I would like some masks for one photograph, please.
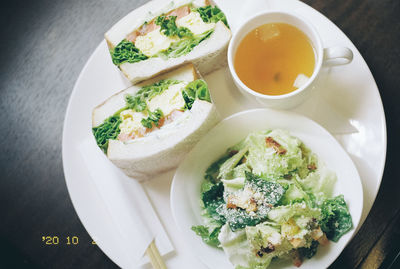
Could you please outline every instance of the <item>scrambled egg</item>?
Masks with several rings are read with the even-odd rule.
[[[154,111],[159,108],[163,113],[164,117],[168,115],[175,110],[180,110],[184,108],[185,104],[181,91],[186,85],[186,83],[177,83],[179,84],[172,85],[161,94],[156,96],[147,102],[148,109],[151,111]],[[120,114],[122,121],[119,127],[122,134],[126,134],[129,135],[137,132],[145,127],[142,125],[141,120],[148,117],[147,112],[136,112],[132,109],[128,109],[121,112]]]
[[[159,29],[150,32],[143,36],[139,36],[136,38],[135,45],[142,53],[149,57],[151,57],[159,52],[167,49],[170,47],[171,43],[175,42],[179,40],[179,38],[175,37],[168,37],[161,33]]]
[[[191,13],[183,17],[176,21],[177,26],[180,27],[185,27],[189,29],[194,35],[198,35],[203,33],[214,28],[215,27],[215,23],[204,23],[199,13],[197,12],[191,12]]]
[[[151,100],[147,101],[147,105],[150,111],[154,111],[158,108],[160,108],[165,116],[169,115],[173,110],[179,110],[184,108],[185,104],[181,91],[186,85],[186,83],[178,83],[171,86],[162,93],[152,98]]]
[[[135,46],[144,54],[149,57],[155,56],[158,52],[163,51],[169,48],[173,42],[179,41],[179,38],[177,37],[166,36],[160,32],[160,29],[157,29],[142,36],[138,36],[135,41]],[[198,35],[203,33],[214,28],[216,23],[204,23],[199,13],[197,12],[191,12],[191,13],[183,17],[176,21],[176,25],[179,27],[185,27],[189,29],[194,35]]]
[[[142,128],[144,127],[141,123],[142,119],[148,117],[142,112],[136,112],[131,109],[129,109],[121,112],[120,114],[122,121],[120,125],[119,126],[121,133],[126,134],[130,134],[137,131]]]

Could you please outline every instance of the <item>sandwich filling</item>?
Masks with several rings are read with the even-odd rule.
[[[179,57],[187,54],[203,41],[210,37],[213,32],[217,22],[221,21],[228,27],[227,21],[225,15],[217,6],[208,5],[206,0],[203,6],[196,6],[192,3],[188,5],[182,6],[167,13],[154,18],[151,22],[146,22],[140,27],[129,34],[114,48],[110,50],[113,63],[118,66],[124,63],[135,63],[153,57],[161,57],[165,59]]]
[[[204,80],[198,79],[190,82],[171,79],[166,79],[143,87],[134,94],[129,94],[125,95],[125,106],[108,118],[100,125],[92,129],[94,136],[99,147],[105,152],[107,152],[108,144],[109,139],[118,140],[122,142],[128,142],[138,138],[144,137],[153,132],[160,129],[182,117],[185,113],[191,109],[194,102],[197,99],[211,102],[208,86]]]

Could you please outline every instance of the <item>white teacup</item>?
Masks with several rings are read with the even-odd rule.
[[[312,24],[309,23],[304,19],[299,16],[292,13],[280,11],[269,11],[258,14],[244,22],[234,34],[229,45],[228,52],[228,65],[234,81],[236,85],[245,96],[255,99],[262,104],[268,107],[287,109],[294,107],[306,100],[315,87],[315,82],[322,66],[331,66],[347,64],[351,62],[353,58],[353,53],[349,48],[343,47],[337,47],[323,48],[320,36]],[[280,95],[270,95],[262,94],[251,89],[242,82],[236,73],[234,66],[234,59],[238,45],[247,34],[256,28],[267,23],[286,23],[296,27],[302,31],[309,39],[314,49],[315,57],[315,67],[312,75],[303,86],[289,93]]]

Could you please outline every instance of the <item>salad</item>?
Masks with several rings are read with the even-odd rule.
[[[228,149],[225,154],[207,168],[201,190],[201,205],[203,209],[203,225],[191,227],[193,231],[202,238],[205,243],[215,247],[222,248],[236,269],[256,269],[267,268],[274,259],[291,260],[295,266],[300,266],[305,258],[310,259],[316,254],[319,245],[323,246],[329,243],[329,240],[336,242],[353,227],[352,219],[343,195],[332,197],[337,174],[327,168],[321,160],[297,138],[282,130],[277,129],[250,133],[245,139]]]

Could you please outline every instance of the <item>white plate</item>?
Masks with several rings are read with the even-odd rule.
[[[182,231],[183,235],[199,259],[210,268],[228,269],[233,267],[229,262],[223,251],[209,246],[203,243],[200,237],[191,230],[191,226],[203,224],[201,220],[201,208],[198,202],[201,200],[200,189],[207,167],[225,153],[227,149],[242,140],[251,132],[272,129],[283,129],[289,131],[291,135],[298,137],[326,164],[329,169],[336,172],[338,178],[334,191],[334,195],[343,194],[348,205],[353,221],[353,226],[357,227],[361,216],[363,204],[363,195],[361,181],[353,162],[337,141],[323,128],[308,118],[290,112],[265,109],[256,109],[237,113],[225,119],[205,135],[188,155],[178,168],[174,177],[171,190],[171,208],[176,222]],[[325,247],[320,247],[315,257],[304,262],[301,268],[326,268],[336,259],[355,232],[355,227],[350,232],[343,236],[338,243],[332,243]],[[287,265],[279,264],[279,268],[295,268],[292,264]],[[278,267],[272,263],[270,268]]]
[[[232,0],[218,0],[218,4],[224,8],[232,25],[242,14],[251,14],[253,9],[261,10],[267,8],[295,11],[307,18],[315,25],[320,34],[325,46],[337,45],[350,47],[353,51],[355,57],[350,65],[323,70],[320,82],[320,95],[315,97],[318,102],[312,100],[296,110],[317,122],[333,133],[343,133],[335,136],[350,156],[358,169],[364,188],[364,206],[360,224],[364,221],[374,201],[380,185],[386,156],[386,129],[383,109],[378,90],[371,72],[360,54],[348,38],[330,21],[317,11],[297,0],[254,0],[250,1]],[[94,185],[79,153],[78,145],[88,139],[92,139],[91,129],[91,110],[97,105],[116,92],[130,85],[111,62],[107,47],[104,40],[93,53],[83,69],[76,83],[67,108],[63,132],[62,151],[64,171],[67,187],[76,212],[88,232],[105,254],[121,267],[128,268],[129,262],[119,244],[122,239],[111,222],[109,214]],[[205,268],[201,262],[195,259],[195,254],[191,252],[173,221],[169,204],[169,189],[173,174],[173,170],[156,178],[144,186],[176,250],[176,255],[167,257],[168,268],[185,268],[190,263],[192,269]],[[232,83],[228,70],[224,69],[205,77],[210,86],[212,96],[221,115],[225,117],[242,110],[258,107],[260,106],[245,100]],[[346,134],[352,128],[358,132]]]

